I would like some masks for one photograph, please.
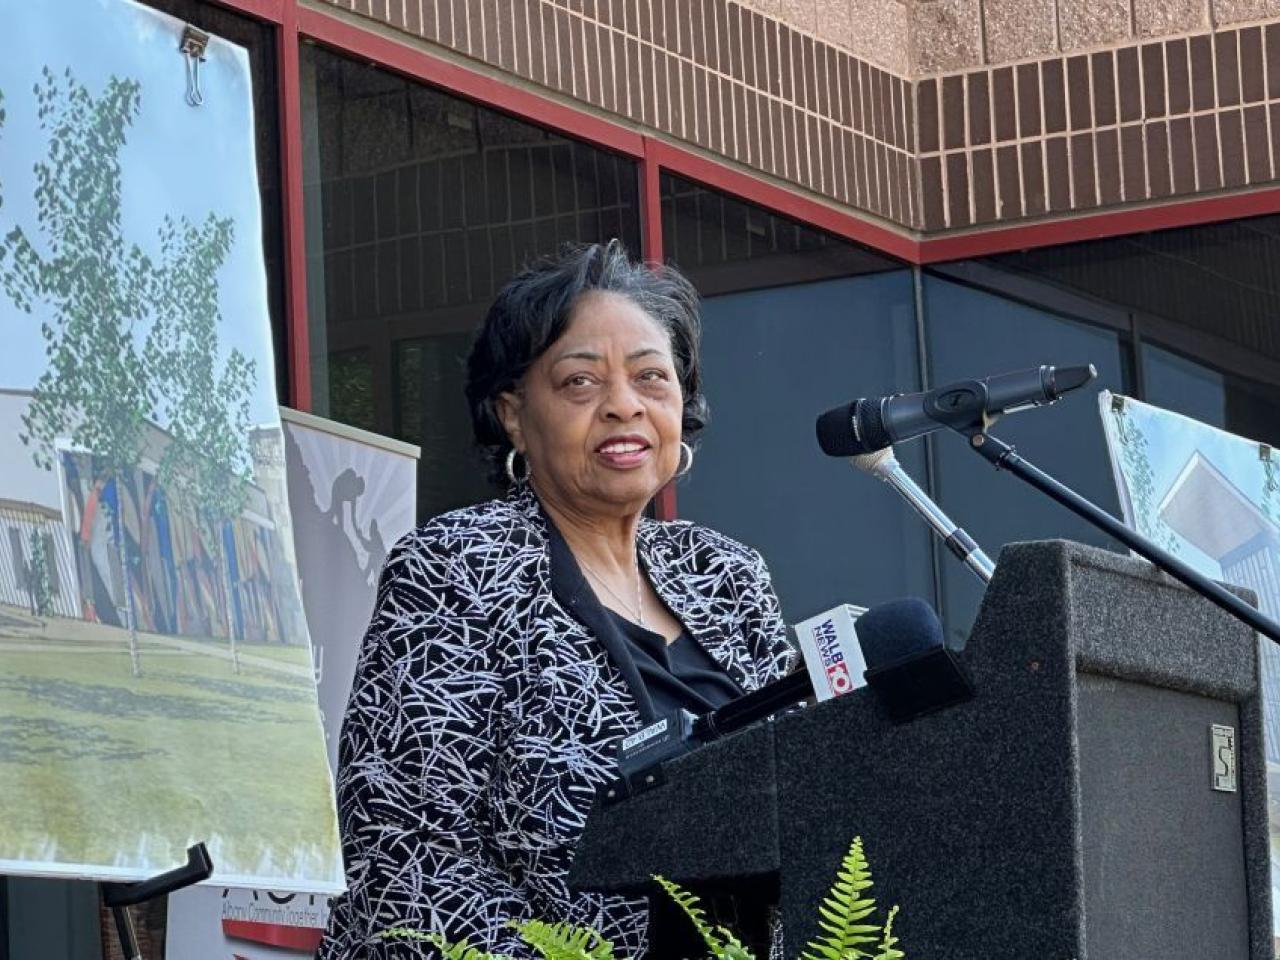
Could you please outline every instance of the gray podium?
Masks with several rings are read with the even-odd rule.
[[[783,920],[788,960],[816,933],[816,909],[852,836],[862,835],[874,871],[877,903],[902,907],[895,929],[909,957],[933,960],[1262,960],[1273,958],[1265,774],[1256,640],[1249,629],[1138,560],[1057,540],[1006,546],[962,658],[978,692],[974,701],[905,724],[891,725],[867,689],[758,725],[667,764],[663,785],[619,803],[594,809],[569,879],[577,889],[635,893],[657,872],[704,893],[733,892],[747,915],[777,903]],[[1216,789],[1211,727],[1233,728],[1237,759],[1235,792]]]

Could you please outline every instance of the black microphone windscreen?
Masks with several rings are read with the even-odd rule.
[[[929,604],[917,598],[905,598],[876,605],[865,612],[856,620],[855,627],[867,670],[873,670],[915,655],[944,646],[944,634],[938,617]]]
[[[853,424],[856,408],[856,401],[825,412],[818,417],[816,424],[817,438],[822,451],[829,456],[840,457],[851,456],[866,452],[858,441]]]
[[[1051,399],[1055,400],[1065,393],[1077,389],[1097,377],[1097,371],[1093,364],[1068,367],[1054,367],[1052,376],[1053,392]]]

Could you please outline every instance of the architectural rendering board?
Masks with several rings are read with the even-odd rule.
[[[180,52],[185,24],[125,0],[72,0],[59,4],[7,4],[0,63],[0,292],[0,458],[0,705],[0,872],[133,880],[184,863],[187,845],[205,841],[215,863],[214,883],[335,892],[342,884],[332,790],[294,553],[284,475],[254,147],[251,77],[246,51],[213,36],[198,59]]]

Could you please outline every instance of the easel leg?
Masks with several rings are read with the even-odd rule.
[[[136,933],[131,915],[127,906],[114,906],[112,910],[121,945],[123,957],[127,960],[142,960],[141,953],[137,942]]]
[[[145,902],[209,878],[212,873],[212,862],[204,843],[199,843],[187,849],[188,860],[185,865],[145,881],[130,884],[118,883],[103,883],[101,887],[105,904],[111,908],[125,960],[142,960],[132,919],[128,911],[130,905]]]

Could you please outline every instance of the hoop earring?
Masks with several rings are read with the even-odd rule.
[[[525,460],[526,471],[522,476],[517,477],[515,473],[515,461],[518,451],[514,447],[509,450],[505,460],[505,473],[511,485],[515,485],[522,480],[527,480],[531,473],[526,456]]]
[[[678,469],[675,475],[677,478],[682,477],[689,473],[692,467],[694,459],[694,452],[692,447],[686,441],[681,441],[680,445],[681,451],[681,460],[684,461],[687,455],[687,461],[682,469]]]

